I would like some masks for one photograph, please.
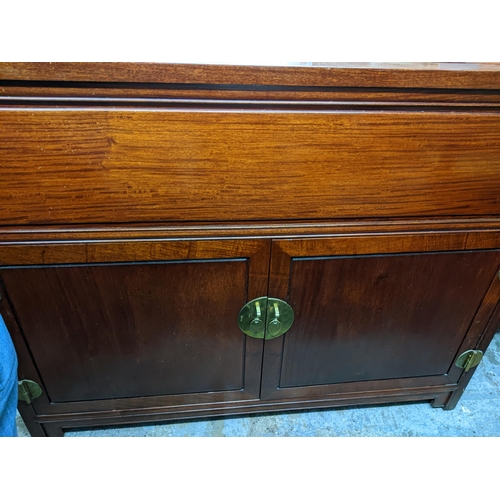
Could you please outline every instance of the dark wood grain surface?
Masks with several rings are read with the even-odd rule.
[[[492,312],[492,307],[500,298],[495,282],[500,260],[500,233],[490,233],[490,245],[478,233],[466,234],[443,233],[439,234],[357,236],[333,238],[309,238],[273,242],[269,289],[269,295],[289,301],[296,312],[294,325],[284,336],[265,343],[262,388],[262,398],[269,399],[340,393],[353,387],[370,387],[367,381],[374,380],[373,388],[382,388],[383,378],[389,385],[403,379],[410,385],[414,376],[424,385],[427,376],[443,374],[442,383],[456,383],[461,373],[452,364],[465,338],[470,338],[463,350],[471,349],[479,334],[475,327],[483,328]],[[494,249],[486,252],[471,251],[479,248]],[[376,365],[377,374],[368,374]],[[309,296],[310,287],[318,285]],[[354,382],[365,379],[358,386]],[[386,335],[392,338],[388,345]],[[379,263],[385,270],[378,270]],[[394,369],[393,376],[387,374]]]
[[[459,215],[499,215],[500,208],[500,115],[465,113],[320,113],[218,112],[95,110],[17,110],[0,111],[1,152],[0,161],[0,224],[30,224],[221,220],[281,220],[323,218]]]
[[[473,252],[469,253],[382,256],[351,258],[297,259],[292,263],[289,301],[297,318],[292,328],[285,337],[280,387],[289,387],[358,381],[393,379],[446,374],[485,294],[494,273],[500,264],[500,252]]]
[[[267,289],[269,254],[269,242],[249,241],[206,241],[203,257],[194,252],[182,259],[158,262],[157,254],[150,250],[149,262],[139,263],[134,256],[129,265],[120,248],[108,248],[108,260],[94,265],[35,266],[0,269],[0,278],[5,286],[2,292],[5,317],[19,353],[23,353],[21,370],[44,387],[44,394],[32,403],[39,414],[74,411],[78,409],[72,401],[82,401],[87,411],[95,409],[97,400],[105,400],[104,409],[113,410],[121,397],[137,408],[144,406],[144,397],[149,393],[148,404],[167,406],[258,399],[259,391],[263,341],[245,336],[237,326],[238,311],[248,299],[264,295]],[[165,241],[163,256],[175,257],[179,245]]]
[[[9,270],[2,271],[2,276],[22,328],[53,402],[234,390],[242,390],[244,386],[245,335],[237,328],[238,311],[246,301],[246,261],[218,262],[65,267]]]

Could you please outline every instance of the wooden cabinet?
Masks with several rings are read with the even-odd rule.
[[[485,350],[500,322],[500,68],[464,65],[463,71],[431,66],[427,69],[263,68],[174,65],[94,65],[58,65],[0,64],[0,169],[0,312],[13,338],[19,358],[19,377],[37,382],[43,395],[18,407],[33,435],[60,435],[64,429],[318,407],[421,400],[452,410],[474,372],[457,367],[457,357],[469,350]],[[294,311],[294,323],[284,335],[268,340],[246,336],[237,325],[241,307],[260,296],[285,300]],[[132,78],[126,68],[140,71]]]

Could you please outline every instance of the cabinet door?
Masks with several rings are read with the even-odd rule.
[[[214,403],[255,399],[259,397],[262,354],[262,341],[245,336],[239,329],[237,321],[239,310],[247,300],[266,293],[270,243],[258,241],[194,241],[148,242],[131,242],[6,246],[1,252],[0,276],[4,286],[1,312],[14,339],[20,356],[20,377],[34,378],[43,386],[43,396],[33,402],[37,413],[55,413]]]
[[[453,364],[460,353],[475,346],[500,296],[497,274],[500,263],[500,239],[498,233],[448,233],[442,234],[359,236],[315,239],[281,240],[273,243],[269,295],[288,301],[295,313],[294,325],[283,336],[265,343],[262,397],[268,399],[316,397],[371,392],[394,394],[399,390],[411,395],[431,386],[438,391],[453,388],[463,371]]]

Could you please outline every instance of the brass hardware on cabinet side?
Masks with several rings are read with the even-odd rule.
[[[239,313],[238,322],[239,328],[246,334],[255,338],[262,338],[266,340],[270,340],[279,337],[289,330],[294,320],[294,313],[292,308],[286,302],[276,298],[260,297],[249,302],[243,306]]]
[[[26,379],[18,382],[18,399],[26,402],[27,404],[31,404],[31,402],[42,394],[42,390],[36,382]]]
[[[472,368],[478,365],[481,361],[483,356],[483,352],[479,350],[468,350],[460,355],[457,359],[455,365],[460,368],[462,368],[467,372]]]

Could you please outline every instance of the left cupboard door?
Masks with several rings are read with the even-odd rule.
[[[119,411],[132,412],[146,408],[198,410],[259,398],[263,341],[246,336],[238,327],[238,312],[247,301],[266,294],[270,246],[268,242],[252,240],[186,240],[175,241],[84,242],[80,243],[5,245],[0,249],[1,314],[13,338],[20,360],[19,377],[35,379],[41,386],[44,394],[32,402],[35,415],[76,414],[93,413],[96,417]]]

